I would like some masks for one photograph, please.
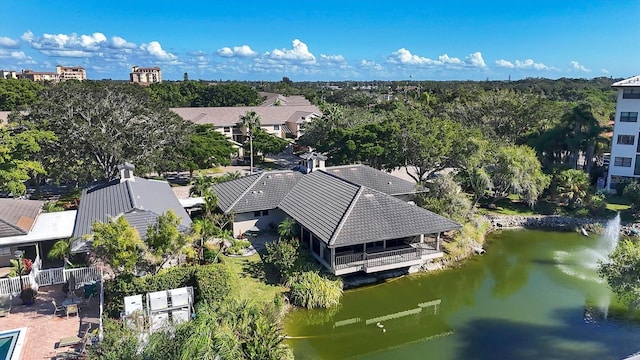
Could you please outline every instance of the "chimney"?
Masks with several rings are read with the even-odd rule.
[[[315,152],[309,152],[300,156],[302,159],[302,164],[306,169],[306,173],[312,172],[316,170],[325,168],[325,162],[327,159],[327,157],[319,153]]]
[[[134,183],[135,179],[133,171],[136,168],[133,164],[126,162],[124,164],[118,165],[118,168],[120,176],[120,183],[127,181],[132,181]]]

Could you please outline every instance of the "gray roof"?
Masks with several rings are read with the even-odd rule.
[[[42,206],[44,202],[40,201],[8,198],[0,199],[0,237],[4,237],[24,235],[28,234],[41,210]]]
[[[213,188],[218,197],[218,207],[225,213],[235,212],[240,213],[273,209],[277,207],[280,202],[303,176],[301,173],[288,170],[283,171],[269,171],[256,174],[218,184],[214,184]]]
[[[299,155],[300,158],[306,160],[314,159],[327,160],[327,156],[324,155],[316,152],[309,152]]]
[[[365,186],[390,195],[410,194],[416,192],[416,184],[411,182],[365,165],[355,164],[357,165],[349,165],[329,167],[323,170],[339,177],[357,184]]]
[[[158,215],[152,212],[148,211],[138,211],[134,210],[134,212],[126,213],[121,215],[126,219],[128,223],[138,231],[138,233],[143,240],[147,238],[146,237],[148,227],[156,224]]]
[[[312,232],[324,242],[333,247],[414,236],[422,234],[436,233],[460,228],[459,224],[446,218],[378,191],[350,182],[325,171],[316,171],[303,177],[282,201],[279,206],[282,210]]]
[[[73,237],[79,239],[88,234],[92,234],[92,224],[96,221],[105,222],[121,215],[134,212],[160,215],[171,209],[181,220],[181,226],[185,228],[190,227],[191,219],[182,207],[166,181],[151,180],[135,177],[135,181],[125,181],[121,183],[119,179],[113,181],[106,184],[96,186],[83,190],[74,229]],[[75,249],[82,244],[74,244],[73,248]]]
[[[184,119],[197,124],[212,124],[216,127],[224,127],[235,126],[240,120],[240,116],[244,115],[249,111],[254,111],[261,116],[261,126],[274,125],[280,125],[285,123],[296,113],[300,111],[318,114],[322,114],[316,105],[294,105],[296,106],[248,107],[201,107],[171,108],[170,110],[176,113]]]

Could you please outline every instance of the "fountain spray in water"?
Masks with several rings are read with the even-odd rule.
[[[601,239],[602,242],[604,242],[605,249],[608,250],[606,254],[606,261],[608,261],[608,257],[611,252],[616,248],[619,241],[620,235],[620,230],[621,224],[620,213],[618,212],[615,218],[608,221],[606,225],[604,233]]]

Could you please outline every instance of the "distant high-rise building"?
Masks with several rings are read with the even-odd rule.
[[[71,79],[76,80],[83,81],[81,80],[86,80],[86,71],[83,67],[79,66],[75,67],[70,67],[58,65],[56,67],[56,72],[59,76],[59,80],[62,81]]]
[[[162,80],[161,68],[157,67],[143,67],[133,66],[130,75],[130,82],[137,83],[143,85],[148,85],[154,83],[160,83]]]
[[[0,78],[3,79],[17,79],[18,77],[18,75],[16,71],[8,70],[0,70]]]

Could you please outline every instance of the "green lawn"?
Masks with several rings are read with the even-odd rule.
[[[265,273],[264,266],[259,254],[246,257],[231,257],[223,256],[225,262],[239,278],[239,285],[235,294],[238,298],[247,299],[252,299],[260,303],[268,303],[272,302],[277,294],[281,294],[287,291],[285,287],[278,285],[274,280],[272,274]]]

